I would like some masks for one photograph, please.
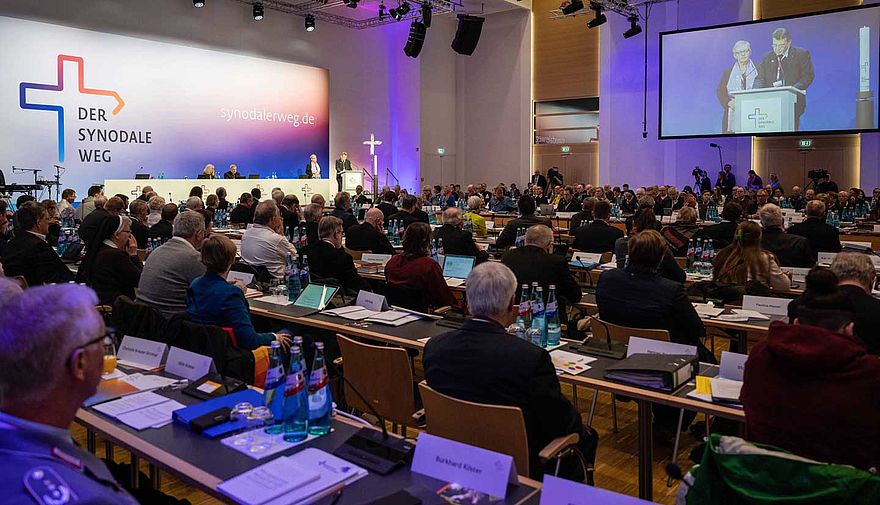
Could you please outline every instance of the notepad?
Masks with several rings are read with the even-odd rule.
[[[251,505],[260,505],[312,482],[317,481],[320,477],[317,472],[306,470],[288,458],[280,457],[265,464],[243,473],[218,485],[217,489],[225,495],[230,497],[240,503]]]
[[[172,422],[173,411],[184,408],[184,405],[174,400],[167,400],[167,401],[148,407],[119,415],[118,419],[125,424],[137,430],[141,430],[152,427],[157,428],[168,424]]]
[[[753,310],[743,309],[732,309],[733,312],[738,315],[747,317],[748,319],[769,320],[770,317],[759,312]]]
[[[143,392],[145,393],[132,394],[119,399],[103,403],[95,406],[94,410],[115,418],[117,418],[121,415],[162,403],[168,401],[168,398],[164,397],[152,392]]]

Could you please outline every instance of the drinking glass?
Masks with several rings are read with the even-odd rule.
[[[103,360],[103,373],[106,374],[112,373],[116,369],[117,363],[116,351],[112,342],[111,342],[104,345]]]
[[[277,436],[266,433],[260,429],[253,432],[254,436],[254,441],[248,450],[252,453],[261,453],[270,449],[274,444]],[[274,417],[271,411],[268,407],[263,406],[254,408],[248,418],[250,424],[253,419],[253,428],[260,428],[271,423]]]
[[[230,421],[234,422],[237,426],[238,432],[234,437],[232,441],[233,445],[239,447],[252,444],[255,439],[250,432],[252,428],[250,418],[254,408],[252,404],[248,402],[243,402],[235,405],[230,414]]]

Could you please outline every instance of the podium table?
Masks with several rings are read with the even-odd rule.
[[[363,185],[364,175],[361,170],[347,170],[342,172],[342,190],[353,195],[358,185]]]
[[[194,186],[202,187],[205,196],[215,192],[218,187],[223,187],[227,192],[227,200],[234,204],[242,193],[249,193],[254,187],[261,190],[263,200],[271,198],[272,188],[279,188],[286,194],[295,194],[302,205],[309,203],[312,195],[317,193],[323,195],[327,201],[332,201],[336,188],[336,180],[332,181],[332,192],[330,179],[302,179],[280,178],[276,179],[133,179],[105,180],[105,195],[120,194],[130,195],[133,199],[141,195],[141,189],[145,186],[151,186],[158,196],[164,197],[167,203],[175,203],[186,200]]]
[[[795,132],[795,105],[799,97],[805,96],[805,92],[793,86],[780,87],[763,88],[730,92],[734,99],[734,123],[733,127],[735,133],[758,133]]]

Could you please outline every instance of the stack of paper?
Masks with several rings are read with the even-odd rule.
[[[419,320],[420,316],[406,312],[395,310],[390,310],[388,311],[381,312],[373,316],[365,318],[365,321],[372,322],[394,326],[400,326],[407,323]]]
[[[769,320],[770,317],[757,311],[745,309],[732,309],[733,312],[738,315],[747,317],[748,319]]]
[[[558,370],[571,375],[576,375],[588,370],[592,367],[586,365],[598,358],[581,355],[561,350],[553,350],[550,354],[554,367]]]
[[[292,304],[293,302],[289,300],[287,296],[273,295],[270,295],[257,298],[255,299],[262,302],[285,306]]]
[[[701,317],[715,317],[723,313],[725,309],[715,307],[713,304],[693,303],[693,305],[697,313]]]
[[[270,504],[275,505],[285,504],[290,505],[312,503],[335,492],[367,475],[367,470],[315,448],[309,448],[287,457],[281,457],[230,479],[218,485],[218,490],[238,502],[250,505]]]
[[[135,429],[140,430],[151,427],[158,428],[170,423],[172,419],[172,411],[186,407],[182,404],[151,392],[128,395],[122,398],[97,405],[93,408],[97,411],[114,418]]]
[[[740,394],[743,383],[742,381],[731,380],[722,378],[711,378],[711,390],[712,400],[716,402],[738,404],[740,403]]]
[[[357,321],[361,320],[381,314],[381,311],[373,311],[357,305],[348,306],[325,310],[322,313]]]

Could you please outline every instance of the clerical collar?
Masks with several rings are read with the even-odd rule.
[[[494,325],[500,328],[505,329],[505,328],[502,324],[495,320],[487,317],[472,317],[472,321],[482,322]]]

